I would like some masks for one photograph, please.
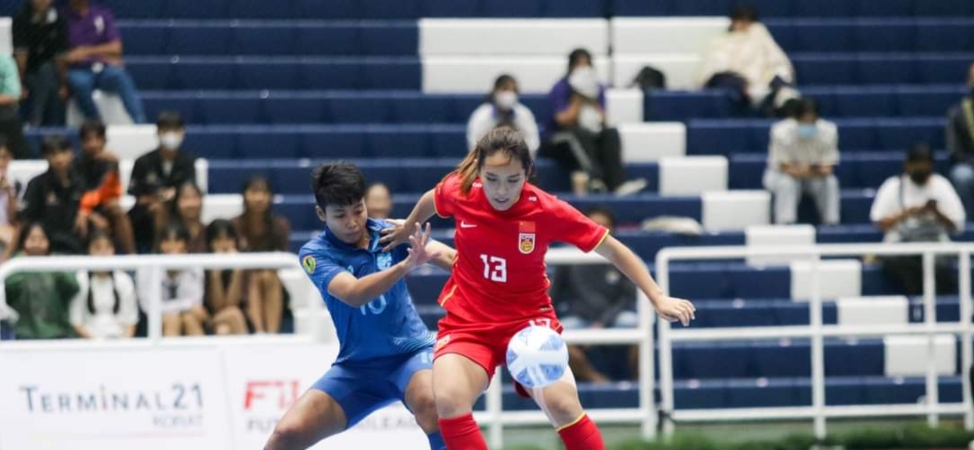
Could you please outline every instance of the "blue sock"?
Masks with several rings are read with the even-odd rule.
[[[440,432],[434,432],[436,433],[429,434],[428,438],[431,450],[446,450],[447,448],[443,440],[442,436]]]

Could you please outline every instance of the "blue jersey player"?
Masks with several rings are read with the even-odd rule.
[[[368,218],[364,202],[365,186],[364,175],[354,165],[342,163],[320,165],[313,173],[312,185],[316,199],[318,216],[326,225],[326,230],[303,246],[299,255],[302,265],[323,296],[332,317],[340,343],[339,355],[332,367],[295,403],[278,423],[266,446],[267,450],[306,449],[321,440],[353,426],[372,412],[395,401],[402,401],[414,415],[418,424],[429,437],[431,449],[437,450],[446,448],[439,433],[432,391],[432,349],[435,339],[416,312],[403,279],[410,270],[429,262],[449,270],[456,252],[446,245],[429,240],[429,224],[424,232],[418,226],[408,245],[402,245],[389,252],[383,252],[379,232],[393,224]]]

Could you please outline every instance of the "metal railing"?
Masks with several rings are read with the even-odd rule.
[[[935,427],[941,415],[963,415],[965,427],[969,430],[974,429],[974,411],[971,404],[971,387],[968,377],[962,376],[963,403],[939,403],[934,339],[936,334],[961,335],[961,372],[972,366],[971,292],[970,259],[974,245],[954,243],[883,244],[843,244],[804,246],[784,246],[768,248],[739,246],[717,247],[684,247],[663,249],[656,256],[657,280],[664,292],[671,292],[670,262],[680,260],[712,260],[741,259],[753,256],[788,255],[800,259],[811,259],[811,293],[809,301],[810,325],[792,326],[671,329],[669,322],[659,320],[660,409],[671,418],[662,425],[665,434],[672,433],[675,422],[769,420],[811,418],[814,422],[814,433],[820,438],[826,435],[826,418],[926,415],[928,424]],[[794,338],[811,338],[812,405],[797,407],[736,408],[689,410],[674,409],[674,387],[672,361],[672,342],[677,341],[707,341]],[[885,336],[890,335],[926,335],[928,351],[925,366],[926,394],[924,404],[829,406],[825,404],[824,338],[838,336]],[[924,323],[920,324],[868,325],[824,325],[822,316],[821,279],[821,257],[860,256],[865,254],[881,256],[922,255]],[[937,255],[959,256],[960,323],[936,323],[934,263]]]

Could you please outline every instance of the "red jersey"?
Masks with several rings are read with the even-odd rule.
[[[608,235],[607,229],[595,223],[570,205],[533,185],[526,183],[519,199],[507,211],[497,211],[490,204],[478,179],[467,196],[460,191],[461,177],[452,173],[435,187],[435,212],[442,217],[454,217],[456,224],[455,246],[458,254],[451,275],[438,300],[447,311],[447,320],[456,325],[498,324],[521,321],[539,314],[552,312],[551,300],[548,294],[549,283],[544,258],[550,243],[558,241],[571,244],[586,252],[594,250]]]

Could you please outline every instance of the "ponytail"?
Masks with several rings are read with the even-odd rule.
[[[487,157],[499,151],[519,160],[528,178],[532,177],[534,167],[530,152],[521,132],[505,125],[491,130],[482,137],[474,148],[448,177],[455,175],[461,179],[461,191],[465,196],[469,193]]]

